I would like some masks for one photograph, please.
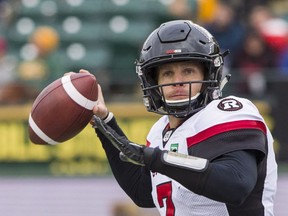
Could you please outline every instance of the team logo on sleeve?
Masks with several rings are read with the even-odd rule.
[[[179,144],[177,143],[173,144],[171,144],[170,147],[170,151],[177,152],[178,152],[178,148]]]
[[[221,110],[226,111],[235,111],[239,110],[243,107],[242,103],[235,99],[231,98],[229,98],[221,100],[217,107]]]

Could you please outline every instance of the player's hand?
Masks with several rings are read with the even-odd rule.
[[[93,107],[93,111],[94,115],[102,119],[103,119],[108,116],[109,112],[107,107],[106,107],[102,91],[101,87],[98,83],[98,99],[95,106]]]
[[[93,111],[94,115],[98,116],[99,118],[103,119],[108,116],[109,112],[108,109],[105,104],[104,97],[103,95],[101,86],[98,83],[98,99],[95,106],[93,107]],[[82,69],[78,72],[81,73],[90,73],[89,71]]]
[[[120,159],[126,162],[130,162],[135,164],[138,165],[144,166],[148,161],[150,162],[149,158],[151,158],[150,153],[154,154],[153,153],[153,149],[151,148],[145,147],[144,145],[140,145],[132,142],[128,140],[125,136],[121,136],[114,130],[101,119],[98,117],[93,117],[94,124],[106,137],[120,152]]]
[[[109,113],[107,107],[106,107],[102,91],[101,87],[98,83],[98,99],[95,106],[93,107],[93,111],[94,115],[98,116],[99,118],[103,119],[108,116]],[[79,73],[91,73],[88,70],[82,69],[78,71],[80,72]],[[64,76],[69,75],[75,74],[77,72],[68,72],[64,74]]]
[[[64,75],[64,76],[76,74],[76,72],[72,71],[68,72],[67,71]],[[80,68],[79,73],[86,73],[90,74],[91,73],[87,70],[81,69]]]

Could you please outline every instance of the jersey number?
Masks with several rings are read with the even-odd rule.
[[[172,186],[171,182],[166,182],[168,183],[164,183],[157,186],[157,197],[159,205],[162,209],[164,206],[164,201],[165,199],[166,207],[166,216],[174,216],[175,214],[175,207],[172,201]]]

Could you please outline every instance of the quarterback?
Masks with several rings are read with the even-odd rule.
[[[221,53],[219,45],[213,36],[204,28],[188,20],[175,20],[163,24],[151,33],[143,45],[136,67],[136,71],[140,79],[144,103],[148,111],[162,115],[158,121],[153,125],[147,137],[146,145],[137,144],[127,138],[117,123],[116,119],[106,106],[99,86],[99,93],[98,102],[93,109],[94,116],[91,122],[102,144],[105,151],[114,176],[121,187],[138,206],[148,208],[157,208],[161,216],[273,216],[273,204],[277,179],[277,166],[273,149],[273,138],[263,118],[253,103],[247,99],[234,96],[222,97],[222,89],[229,79],[229,75],[223,76],[222,71],[225,56],[228,52]]]

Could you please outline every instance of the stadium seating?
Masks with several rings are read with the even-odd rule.
[[[13,22],[7,32],[7,38],[9,39],[11,52],[15,53],[21,58],[18,51],[27,43],[30,35],[38,26],[48,25],[53,28],[58,32],[60,39],[59,48],[55,54],[64,66],[64,70],[76,70],[82,68],[86,68],[95,71],[98,69],[109,71],[110,82],[111,86],[116,85],[129,85],[134,86],[136,78],[134,61],[138,56],[139,50],[142,44],[152,30],[158,26],[159,20],[168,19],[169,15],[166,6],[159,0],[149,0],[145,1],[139,0],[63,0],[58,1],[40,0],[29,1],[27,0],[22,0],[15,10]]]

